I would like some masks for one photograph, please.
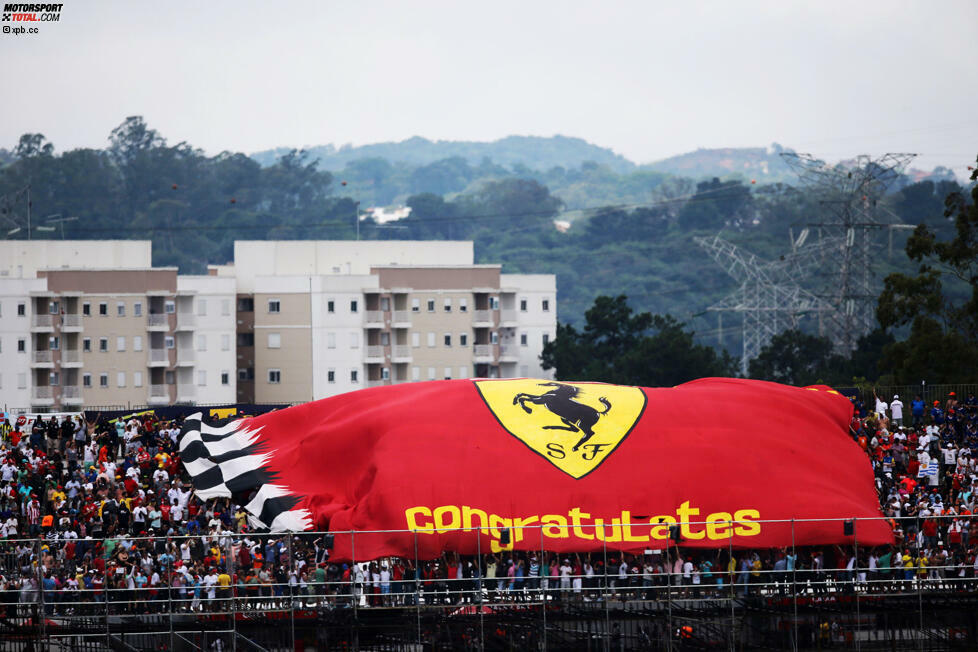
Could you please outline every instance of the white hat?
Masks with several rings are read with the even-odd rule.
[[[894,395],[893,398],[895,400],[899,399],[899,396],[898,395]]]

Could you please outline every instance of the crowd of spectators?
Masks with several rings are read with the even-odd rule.
[[[475,602],[486,598],[518,602],[545,594],[555,600],[654,599],[666,592],[675,597],[769,593],[817,594],[841,591],[880,591],[963,588],[978,580],[978,536],[971,538],[978,498],[974,491],[978,453],[978,401],[972,393],[962,402],[953,394],[928,406],[917,396],[907,409],[897,395],[887,402],[878,396],[871,410],[855,399],[851,434],[871,459],[884,514],[891,519],[897,543],[893,548],[693,551],[678,545],[653,554],[555,554],[517,551],[477,557],[448,554],[437,560],[382,559],[367,563],[345,564],[330,561],[328,536],[316,534],[272,534],[252,532],[243,507],[228,499],[199,501],[188,483],[177,453],[181,420],[164,421],[149,413],[111,421],[74,416],[39,419],[24,430],[5,421],[0,429],[0,609],[15,610],[22,604],[43,604],[51,614],[82,613],[109,608],[119,612],[198,611],[249,607],[268,609],[298,605],[397,606]]]

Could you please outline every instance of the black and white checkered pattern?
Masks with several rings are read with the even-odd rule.
[[[301,499],[287,490],[267,468],[267,463],[274,453],[266,443],[259,440],[260,427],[251,429],[249,419],[236,420],[218,428],[203,422],[202,413],[195,413],[186,419],[181,433],[180,446],[181,459],[191,477],[197,496],[203,499],[224,497],[256,491],[255,496],[244,506],[253,527],[275,531],[300,531],[312,528],[311,514],[307,510],[295,508]]]

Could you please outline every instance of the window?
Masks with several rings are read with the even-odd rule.
[[[55,371],[51,371],[49,374],[48,384],[52,386],[57,386],[60,384],[60,380],[59,373]]]
[[[175,338],[172,336],[164,336],[164,349],[175,349]]]
[[[390,369],[387,367],[383,367],[381,370],[381,379],[384,380],[389,380],[390,378]]]
[[[490,335],[490,343],[493,344],[498,344],[498,332],[493,331]]]
[[[49,301],[48,308],[48,314],[55,315],[59,313],[59,303],[56,301]]]
[[[430,331],[427,335],[427,343],[428,347],[434,347],[436,344],[436,334]]]
[[[230,299],[221,299],[221,316],[230,316]]]
[[[221,334],[221,351],[230,351],[230,334]]]
[[[464,347],[467,346],[467,340],[468,334],[466,333],[460,333],[459,336],[459,345]]]
[[[327,303],[327,312],[330,313],[334,313],[335,311],[335,304],[334,300],[328,300]]]
[[[452,368],[450,367],[445,367],[444,372],[444,379],[447,380],[451,380],[452,378]]]
[[[82,373],[82,387],[92,387],[92,378],[91,373]]]
[[[207,335],[201,334],[197,336],[197,351],[203,352],[207,350]],[[239,340],[243,334],[238,334]],[[240,340],[238,344],[241,344]]]
[[[490,308],[492,310],[498,310],[499,308],[499,302],[498,297],[493,296],[489,298]]]
[[[26,389],[27,379],[27,373],[18,373],[18,389]]]
[[[267,312],[271,314],[277,314],[281,312],[280,307],[280,299],[269,299],[267,302]]]
[[[523,312],[527,312],[527,303],[528,303],[526,299],[520,299],[519,303],[520,311]]]
[[[281,371],[278,369],[268,369],[268,384],[279,384],[281,381]]]
[[[108,338],[102,337],[99,340],[99,352],[108,352]]]
[[[142,387],[143,383],[142,378],[142,372],[138,371],[133,371],[133,387]]]
[[[416,348],[420,346],[420,333],[416,332],[412,332],[411,337],[412,347]]]
[[[452,337],[451,334],[446,333],[443,337],[445,347],[451,347],[451,341]]]
[[[413,299],[412,300],[412,304],[411,311],[414,312],[420,312],[420,299],[415,298]]]
[[[353,313],[357,313],[358,311],[358,301],[356,300],[351,300],[350,305],[350,312]]]
[[[48,344],[50,350],[55,351],[59,350],[60,346],[60,342],[59,337],[55,336],[50,336]]]
[[[327,374],[327,382],[330,383],[335,383],[335,369],[328,369]]]
[[[206,381],[206,370],[198,370],[197,375],[197,386],[206,386],[207,382]]]
[[[139,352],[143,350],[142,336],[133,336],[133,351]]]
[[[126,375],[124,371],[119,371],[121,372],[117,372],[117,387],[122,388],[126,387]]]
[[[125,303],[123,302],[118,302],[117,305],[117,316],[120,317],[124,317],[125,315]]]
[[[463,313],[467,312],[467,299],[465,298],[460,298],[459,301],[459,311]]]
[[[206,299],[202,298],[197,298],[197,316],[206,316],[207,312],[207,304]]]
[[[267,343],[268,349],[276,349],[281,348],[281,338],[280,333],[268,333]]]
[[[520,336],[520,345],[525,347],[528,346],[528,337],[526,333],[521,333]]]
[[[24,303],[18,303],[17,308],[17,315],[20,316],[25,316],[26,314],[26,304]]]
[[[386,312],[390,312],[390,301],[389,297],[381,297],[380,303],[381,311]]]
[[[126,349],[126,338],[123,336],[117,336],[117,352],[124,352]]]
[[[173,385],[175,382],[175,373],[172,371],[166,371],[164,374],[164,383],[167,385]]]
[[[253,298],[249,297],[240,297],[237,301],[237,312],[254,312],[254,302]]]
[[[22,338],[21,338],[17,340],[17,351],[21,353],[25,353],[26,351],[26,340]]]
[[[436,368],[434,367],[428,367],[427,372],[427,376],[428,380],[435,380],[436,378]]]
[[[91,338],[85,336],[82,340],[82,352],[91,352]]]
[[[350,374],[350,382],[355,384],[358,383],[358,370],[356,369],[351,369]]]
[[[545,312],[549,312],[550,308],[550,303],[548,299],[543,299],[542,302],[542,310]]]
[[[82,305],[82,314],[85,316],[91,316],[91,306],[90,302],[84,302]]]
[[[545,347],[549,342],[550,338],[549,334],[545,333],[544,333],[542,337],[542,342]]]
[[[466,378],[468,374],[468,370],[467,367],[461,366],[458,369],[458,378]]]
[[[420,367],[416,366],[412,366],[412,380],[415,381],[419,381],[420,379]]]
[[[107,311],[107,303],[105,302],[100,302],[99,305],[99,315],[102,316],[107,316],[108,312]]]
[[[443,306],[444,312],[449,313],[451,312],[452,308],[452,302],[451,298],[445,298]]]
[[[241,381],[252,381],[254,378],[254,369],[250,367],[248,368],[242,368],[238,370],[238,379]]]
[[[108,373],[100,373],[99,380],[99,386],[102,388],[108,388]]]
[[[335,333],[331,332],[327,332],[327,348],[332,349],[336,348],[336,338]]]
[[[133,315],[136,317],[142,317],[142,302],[134,302],[133,307]]]
[[[221,371],[221,386],[229,386],[230,373],[229,371]]]
[[[383,346],[390,346],[390,333],[385,331],[381,332],[380,339],[380,344]]]
[[[175,301],[171,300],[166,300],[164,304],[164,314],[174,314],[176,311]]]
[[[435,311],[435,302],[433,299],[429,299],[428,301],[427,299],[427,312],[431,313]]]
[[[359,348],[359,334],[356,332],[350,332],[350,348],[355,348],[353,349]]]

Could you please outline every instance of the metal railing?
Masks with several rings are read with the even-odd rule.
[[[32,314],[31,326],[37,328],[53,328],[53,316],[49,314]]]
[[[167,314],[149,314],[147,317],[147,326],[150,328],[165,327],[169,327],[169,318]]]
[[[867,547],[857,544],[862,519],[817,519],[818,524],[853,522],[853,541],[844,545],[742,549],[729,540],[712,548],[692,548],[668,538],[649,549],[627,553],[608,540],[586,553],[552,549],[547,542],[560,543],[560,525],[509,527],[512,544],[494,553],[489,528],[446,528],[444,533],[470,554],[447,552],[434,559],[413,555],[358,559],[357,537],[404,535],[415,551],[427,533],[407,530],[262,534],[199,530],[195,535],[70,540],[54,537],[0,540],[2,638],[9,643],[21,636],[53,642],[127,642],[138,649],[173,648],[174,642],[224,638],[225,644],[284,648],[320,635],[318,647],[340,647],[352,635],[350,649],[497,648],[509,639],[509,649],[794,649],[974,649],[978,639],[972,618],[978,599],[978,569],[963,562],[969,543],[923,540],[920,545]],[[331,543],[348,536],[347,557],[331,556]],[[791,534],[812,520],[758,522],[791,526]],[[692,521],[678,525],[699,531],[717,522]],[[947,538],[953,518],[944,518],[938,532]],[[156,531],[188,525],[158,522]]]
[[[32,362],[41,364],[46,363],[53,363],[53,352],[50,350],[36,350],[32,352]]]

